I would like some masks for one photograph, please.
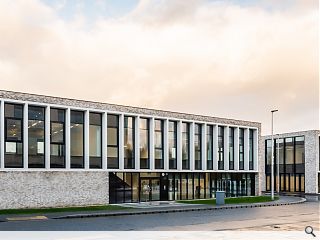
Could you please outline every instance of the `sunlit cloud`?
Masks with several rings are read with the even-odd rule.
[[[240,1],[170,0],[142,0],[131,10],[117,17],[101,16],[93,19],[84,11],[76,11],[67,19],[58,14],[65,6],[65,1],[60,1],[54,6],[38,0],[16,1],[2,0],[0,4],[0,21],[5,24],[0,24],[0,80],[2,89],[59,96],[178,111],[263,122],[263,133],[269,132],[269,111],[273,108],[279,108],[276,131],[288,131],[319,128],[318,43],[318,10],[317,1],[247,1],[247,4],[239,4]]]

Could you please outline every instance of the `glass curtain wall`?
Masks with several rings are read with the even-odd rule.
[[[279,182],[280,191],[291,192],[304,192],[305,184],[304,174],[305,170],[304,161],[305,155],[304,136],[299,136],[297,137],[292,137],[276,139],[274,141],[274,167],[275,179],[274,186],[276,190],[278,182]],[[266,190],[270,192],[271,186],[271,140],[266,140],[265,158],[266,160]],[[280,179],[278,179],[277,174],[277,163],[279,160],[279,171]]]
[[[213,170],[213,126],[207,125],[207,170]]]
[[[190,161],[189,163],[190,155],[190,144],[189,146],[190,138],[190,127],[189,123],[182,123],[182,169],[190,169]]]
[[[169,134],[168,138],[169,142],[169,169],[177,169],[177,122],[171,121],[169,121],[169,130],[168,134]]]
[[[218,126],[218,170],[223,170],[224,168],[224,127],[222,126]]]
[[[65,166],[65,110],[61,109],[50,108],[50,167],[53,168],[64,168]]]
[[[23,105],[5,103],[4,107],[5,115],[5,145],[4,160],[4,164],[6,168],[23,168],[23,110]]]
[[[107,168],[111,169],[115,169],[119,168],[119,116],[117,115],[108,114],[107,117]]]
[[[195,170],[200,170],[202,169],[201,152],[202,144],[201,140],[202,136],[202,128],[201,124],[195,124],[195,130],[194,141],[195,159]]]
[[[89,150],[90,160],[89,165],[91,169],[101,169],[102,167],[102,115],[103,114],[90,112],[89,115]]]
[[[140,137],[140,168],[143,169],[147,169],[150,167],[149,158],[149,119],[144,118],[140,118],[140,133],[139,131]]]
[[[134,169],[135,167],[135,137],[134,139],[135,133],[135,121],[134,117],[125,116],[124,119],[124,168],[127,169]]]
[[[154,137],[155,141],[154,146],[155,144],[155,169],[163,169],[164,167],[164,155],[163,150],[164,140],[163,131],[164,121],[162,120],[156,120],[158,119],[154,120],[154,129],[155,133]]]
[[[28,111],[28,168],[45,168],[45,143],[44,138],[45,140],[45,108],[36,106],[29,106]]]
[[[239,170],[244,170],[244,130],[243,128],[239,128]]]
[[[234,129],[235,128],[231,127],[229,129],[229,170],[234,170]]]
[[[71,168],[84,168],[84,112],[80,111],[76,111],[72,110],[71,113],[70,134],[70,151],[71,157],[70,155]]]

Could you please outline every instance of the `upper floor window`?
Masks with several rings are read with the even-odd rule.
[[[147,169],[150,167],[149,164],[149,119],[144,118],[140,118],[140,168],[143,169]]]
[[[169,146],[169,169],[177,169],[177,122],[171,121],[169,121],[169,130],[168,134]]]
[[[253,170],[254,168],[254,131],[253,129],[249,129],[249,170]]]
[[[107,160],[108,158],[107,167],[110,169],[118,169],[119,167],[119,116],[117,115],[108,114],[107,117],[107,127],[108,125],[107,132]]]
[[[234,170],[234,129],[235,128],[231,127],[229,129],[229,170]]]
[[[53,168],[64,168],[65,166],[65,110],[61,109],[50,108],[50,167]]]
[[[135,144],[134,140],[135,130],[135,121],[134,117],[125,116],[124,119],[124,168],[127,169],[134,169],[135,167]]]
[[[195,170],[200,170],[202,169],[201,152],[201,145],[202,145],[201,141],[202,135],[202,131],[201,133],[202,128],[201,124],[195,124],[195,130],[194,141],[195,159]]]
[[[207,168],[208,170],[212,170],[213,168],[213,126],[208,125],[207,128]]]
[[[218,126],[218,170],[223,170],[224,168],[224,127],[222,126]]]
[[[190,169],[190,144],[190,125],[191,124],[183,122],[185,123],[182,123],[182,169]]]
[[[84,112],[80,111],[76,111],[72,110],[71,112],[70,133],[70,154],[71,154],[70,158],[71,168],[83,168],[84,166]]]
[[[164,167],[164,161],[163,144],[164,139],[163,134],[163,127],[164,123],[163,120],[155,120],[154,123],[154,129],[155,133],[154,137],[155,141],[155,169],[163,169]]]
[[[240,170],[244,170],[244,130],[243,128],[239,128],[239,168]]]
[[[45,112],[45,108],[36,106],[29,106],[28,111],[28,168],[44,168],[45,166]]]
[[[90,162],[89,164],[90,168],[99,169],[103,168],[102,167],[102,116],[100,113],[96,113],[90,112],[89,115],[89,150]]]
[[[5,116],[5,154],[4,158],[6,168],[23,168],[23,105],[6,103],[4,106]]]

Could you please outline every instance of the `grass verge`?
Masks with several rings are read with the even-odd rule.
[[[272,201],[270,196],[254,196],[250,197],[245,197],[227,198],[225,200],[225,204],[234,204],[251,203],[268,202]],[[181,200],[177,201],[178,203],[197,204],[203,204],[214,205],[216,204],[216,200],[214,199],[199,199],[195,200]],[[275,195],[275,200],[277,200],[280,198],[276,196]]]
[[[93,211],[110,210],[108,211],[117,210],[122,210],[129,209],[129,208],[113,205],[103,205],[99,206],[95,206],[75,207],[55,208],[51,208],[25,209],[4,209],[0,210],[0,215],[11,214],[30,214],[39,213],[43,214],[48,213],[69,212],[88,211]]]

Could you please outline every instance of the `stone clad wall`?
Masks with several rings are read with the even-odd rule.
[[[108,172],[96,171],[69,171],[0,171],[0,209],[30,208],[51,207],[78,206],[108,204],[109,202],[109,195]]]

